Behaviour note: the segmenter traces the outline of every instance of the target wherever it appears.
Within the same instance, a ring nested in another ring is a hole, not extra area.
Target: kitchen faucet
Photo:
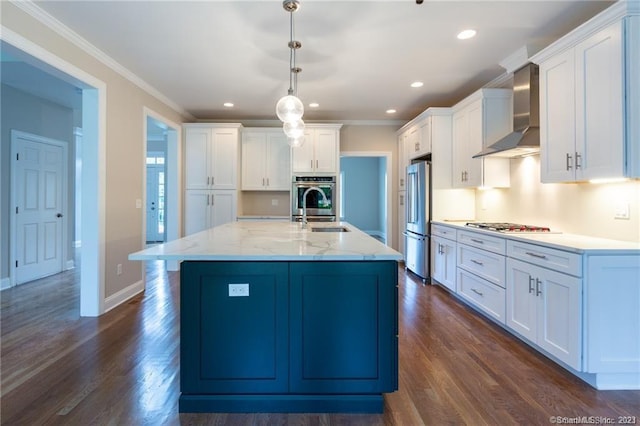
[[[328,205],[329,204],[325,194],[320,188],[316,186],[312,186],[305,190],[303,194],[303,200],[302,207],[303,211],[302,224],[302,229],[306,229],[307,227],[307,216],[306,201],[307,195],[311,190],[315,190],[319,192],[322,196],[324,205]]]

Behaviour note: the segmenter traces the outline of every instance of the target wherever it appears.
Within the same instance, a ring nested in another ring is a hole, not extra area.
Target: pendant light
[[[304,107],[302,102],[297,96],[297,75],[303,70],[295,65],[295,51],[303,46],[299,41],[294,40],[294,22],[293,13],[299,9],[299,0],[283,0],[283,6],[284,10],[290,13],[290,39],[288,46],[290,50],[289,77],[289,85],[288,94],[280,99],[277,103],[276,108],[276,113],[278,117],[283,123],[283,130],[288,138],[289,144],[293,147],[301,146],[304,142],[304,123],[302,119],[304,112]]]

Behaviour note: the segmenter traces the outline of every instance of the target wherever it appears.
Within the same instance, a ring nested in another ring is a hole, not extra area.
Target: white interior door
[[[66,143],[14,131],[12,141],[12,196],[14,217],[13,236],[14,283],[19,284],[63,271],[63,237],[65,205],[64,192],[67,186],[66,163]]]
[[[147,204],[146,209],[147,219],[146,242],[165,242],[165,176],[164,165],[152,164],[147,164]]]

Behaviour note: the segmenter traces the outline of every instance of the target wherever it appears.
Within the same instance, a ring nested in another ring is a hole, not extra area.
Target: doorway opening
[[[8,29],[3,28],[0,44],[3,71],[2,84],[10,87],[41,104],[54,103],[64,105],[72,98],[77,102],[77,106],[67,106],[73,113],[74,118],[67,123],[65,128],[68,134],[65,138],[70,152],[67,171],[73,159],[82,166],[82,181],[75,180],[74,173],[68,173],[70,185],[66,190],[67,197],[74,200],[67,203],[67,214],[60,218],[67,230],[82,229],[82,242],[74,236],[67,239],[66,259],[62,259],[64,268],[73,267],[74,255],[73,240],[79,247],[79,259],[82,264],[80,271],[80,316],[98,316],[105,311],[104,295],[105,291],[104,257],[105,225],[104,220],[105,194],[106,84]],[[9,259],[17,257],[15,243],[9,247],[9,231],[16,220],[9,181],[9,140],[3,135],[4,142],[0,154],[3,172],[0,181],[3,189],[0,201],[0,240],[3,244],[0,259],[0,287],[7,288],[16,284],[15,263],[11,264]],[[19,106],[7,100],[3,89],[3,124],[3,128],[21,130],[37,135],[48,136],[53,127],[60,124],[57,120],[43,119],[41,109],[35,108],[40,114],[28,113],[18,115]],[[81,129],[81,150],[75,151],[74,136]],[[75,208],[75,194],[79,194],[81,209]],[[80,211],[93,213],[81,215]]]
[[[144,230],[143,245],[148,245],[162,243],[180,238],[181,211],[180,178],[180,158],[181,147],[180,126],[145,106],[143,110],[145,160],[144,165],[144,197],[145,213],[143,221]],[[166,261],[166,270],[175,271],[179,270],[179,261]]]
[[[390,203],[391,185],[390,179],[391,173],[391,152],[342,152],[340,160],[340,176],[338,189],[340,200],[340,220],[348,222],[387,245],[393,241],[391,221],[392,216]]]

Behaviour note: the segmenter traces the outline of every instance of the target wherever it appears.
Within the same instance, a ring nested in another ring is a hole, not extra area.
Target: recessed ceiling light
[[[226,102],[222,105],[225,107],[229,108],[234,107],[234,104],[230,102]]]
[[[410,86],[414,88],[418,88],[423,86],[424,84],[424,83],[420,81],[416,81],[412,83],[411,84]]]
[[[309,104],[309,107],[313,108],[317,108],[319,107],[319,103],[313,102]]]
[[[466,29],[457,34],[457,38],[461,40],[469,39],[475,36],[476,35],[476,31],[472,29]]]
[[[395,109],[389,109],[385,111],[387,112],[385,113],[389,114],[393,114],[397,112]]]

